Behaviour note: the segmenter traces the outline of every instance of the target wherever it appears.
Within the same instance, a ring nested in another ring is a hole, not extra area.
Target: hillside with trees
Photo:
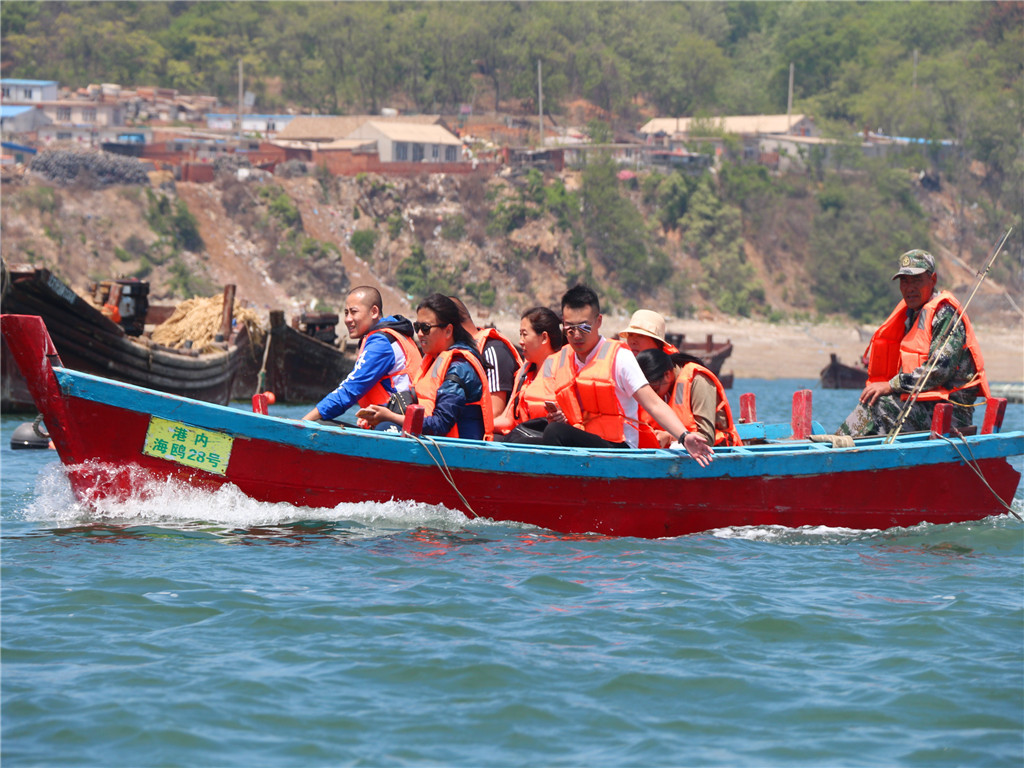
[[[356,221],[346,202],[337,213],[356,231],[373,231],[373,269],[409,293],[446,285],[498,304],[545,293],[533,281],[595,280],[623,307],[650,300],[684,314],[707,309],[772,318],[829,311],[875,320],[892,301],[892,290],[882,290],[894,254],[911,247],[932,248],[946,264],[978,267],[1008,225],[1015,233],[992,278],[1018,298],[1024,290],[1024,167],[1020,138],[1024,133],[1024,5],[1017,3],[131,3],[13,2],[1,7],[3,76],[54,79],[73,88],[96,82],[165,86],[235,99],[239,58],[260,112],[374,113],[384,106],[454,115],[466,104],[476,113],[536,115],[536,62],[542,64],[545,112],[564,125],[573,103],[585,99],[607,118],[589,125],[593,134],[628,135],[649,116],[784,113],[790,62],[795,65],[794,112],[811,114],[827,135],[848,142],[830,164],[809,156],[806,173],[780,176],[727,155],[716,174],[648,173],[629,181],[618,180],[612,163],[599,160],[565,177],[532,175],[451,192],[463,211],[433,227],[399,228],[395,220],[412,221],[416,185],[384,179],[358,181],[383,188],[399,211]],[[881,162],[862,158],[855,139],[865,129],[923,140]],[[332,180],[322,194],[344,200],[346,180]],[[334,247],[366,249],[370,234]],[[936,180],[938,188],[923,189],[921,179]]]

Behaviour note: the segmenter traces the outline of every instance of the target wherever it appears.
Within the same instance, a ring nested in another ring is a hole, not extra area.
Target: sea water
[[[468,519],[454,511],[417,504],[344,504],[324,510],[254,502],[231,490],[206,493],[157,488],[151,498],[86,511],[75,502],[52,451],[11,451],[10,434],[25,417],[2,418],[2,764],[8,766],[1007,766],[1024,764],[1024,525],[1008,513],[972,523],[885,530],[743,528],[658,540],[561,535],[533,527]],[[833,429],[856,402],[855,391],[823,391],[807,381],[738,380],[732,392],[754,391],[762,420],[788,420],[793,390],[813,386],[816,419]],[[1004,429],[1024,428],[1024,406],[1010,405]],[[299,417],[307,408],[274,408],[274,414]],[[1014,508],[1024,512],[1024,490],[1018,490]]]

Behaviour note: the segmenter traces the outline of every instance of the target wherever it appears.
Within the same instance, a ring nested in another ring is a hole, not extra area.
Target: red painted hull
[[[144,492],[153,478],[173,477],[193,486],[214,489],[229,481],[255,500],[311,507],[333,507],[339,503],[404,499],[445,506],[492,519],[527,523],[567,533],[597,532],[610,535],[652,538],[683,535],[721,527],[760,525],[827,525],[863,529],[978,520],[980,502],[988,492],[979,480],[964,483],[964,476],[951,477],[948,465],[923,466],[910,472],[903,468],[781,477],[635,479],[559,477],[453,469],[454,482],[472,509],[463,502],[435,466],[313,452],[263,440],[236,441],[227,478],[139,454],[150,418],[99,403],[70,398],[67,407],[81,433],[91,436],[87,448],[65,458],[65,463],[80,466],[68,472],[76,494],[87,502],[106,497],[121,498]],[[1012,498],[1021,476],[1003,458],[978,462],[989,483],[1005,498]],[[930,508],[922,510],[923,499],[930,499]]]

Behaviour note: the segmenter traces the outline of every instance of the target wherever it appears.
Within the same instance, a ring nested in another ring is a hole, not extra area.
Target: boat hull
[[[1024,453],[1024,433],[973,436],[962,444],[918,434],[902,436],[890,446],[879,438],[859,442],[855,448],[835,449],[827,444],[791,441],[717,450],[711,467],[702,468],[680,451],[627,451],[545,448],[445,439],[428,439],[280,419],[159,393],[52,366],[45,353],[16,352],[77,496],[86,503],[147,493],[154,481],[172,480],[212,490],[230,483],[252,499],[311,507],[331,507],[347,502],[406,500],[461,510],[468,515],[531,524],[566,533],[593,533],[651,538],[682,535],[726,526],[767,525],[820,525],[867,529],[968,521],[1005,511],[1021,478],[1006,457]],[[230,442],[213,471],[184,463],[185,458],[152,453],[154,428],[165,423],[190,438]],[[992,492],[964,461],[971,454]]]
[[[707,335],[705,342],[698,342],[686,341],[684,334],[666,334],[666,340],[673,345],[680,351],[700,358],[705,366],[721,379],[721,368],[725,360],[729,358],[733,349],[731,340],[715,342],[711,334]]]
[[[266,351],[263,381],[259,380],[258,371],[240,378],[244,389],[235,391],[236,399],[250,397],[258,391],[274,392],[276,403],[315,404],[339,385],[354,367],[355,355],[301,332],[285,323],[283,312],[273,311],[270,317],[270,329],[265,342],[270,345]]]
[[[3,300],[4,312],[41,316],[65,366],[149,388],[209,402],[225,404],[230,401],[235,381],[243,364],[253,357],[248,334],[244,327],[226,344],[223,352],[201,354],[171,349],[126,335],[123,329],[75,293],[46,269],[35,269],[21,272],[12,271]],[[3,407],[5,411],[24,410],[24,383],[17,375],[17,369],[4,366]]]
[[[820,373],[820,381],[823,388],[828,389],[863,389],[867,381],[868,376],[867,369],[862,366],[853,366],[841,363],[835,353],[831,353],[830,363]]]

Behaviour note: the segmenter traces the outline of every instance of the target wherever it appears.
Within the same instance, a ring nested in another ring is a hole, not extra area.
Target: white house
[[[296,116],[288,114],[242,114],[242,134],[254,134],[271,137],[288,125]],[[208,113],[205,118],[208,130],[229,131],[237,131],[237,113]]]
[[[429,162],[433,163],[448,162],[459,162],[463,160],[461,140],[441,125],[429,124],[403,123],[371,120],[364,123],[345,138],[352,139],[370,139],[377,142],[378,154],[381,162]]]
[[[118,143],[152,143],[152,130],[148,128],[128,128],[124,126],[110,126],[102,127],[96,126],[47,124],[37,129],[38,142],[46,147],[55,144],[72,144],[79,147],[98,147],[107,142]]]
[[[52,123],[67,126],[99,127],[118,126],[124,125],[124,105],[117,103],[105,103],[85,100],[67,99],[39,102],[38,106]]]
[[[818,135],[814,122],[809,116],[801,114],[774,114],[764,115],[730,116],[701,118],[693,117],[673,117],[652,119],[639,129],[639,133],[648,137],[654,137],[660,134],[672,138],[681,138],[700,137],[704,126],[710,126],[724,133],[743,136],[766,135],[781,135],[814,136]],[[692,132],[691,126],[697,129]]]
[[[5,103],[36,103],[46,101],[53,101],[58,99],[58,81],[23,79],[0,79],[0,96]]]
[[[34,105],[7,105],[0,105],[0,130],[4,135],[34,132],[40,127],[50,122],[44,113]]]

